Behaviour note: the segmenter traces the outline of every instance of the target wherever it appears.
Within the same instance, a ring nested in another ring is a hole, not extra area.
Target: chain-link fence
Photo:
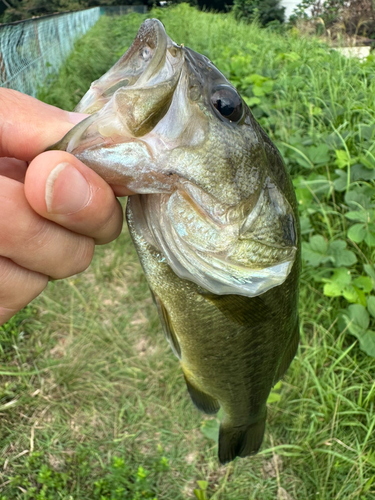
[[[112,6],[100,7],[100,11],[101,15],[105,14],[106,15],[123,15],[128,14],[133,12],[140,13],[142,14],[147,12],[147,6],[145,5],[122,5],[120,6]]]
[[[0,86],[15,89],[33,96],[37,95],[38,88],[43,86],[48,74],[56,72],[73,48],[74,42],[96,23],[101,15],[113,15],[126,14],[130,12],[145,12],[146,6],[139,6],[97,7],[81,11],[59,14],[7,24],[0,24]]]

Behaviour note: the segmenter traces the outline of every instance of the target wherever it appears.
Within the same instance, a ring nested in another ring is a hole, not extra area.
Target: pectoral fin
[[[195,387],[188,378],[188,377],[184,371],[184,376],[188,391],[191,398],[195,406],[201,411],[207,414],[215,414],[220,410],[220,405],[218,401],[214,398],[203,392]]]
[[[160,320],[162,325],[165,336],[170,345],[172,350],[176,357],[181,358],[181,348],[177,336],[175,332],[168,312],[160,298],[152,291],[151,292],[158,311]]]

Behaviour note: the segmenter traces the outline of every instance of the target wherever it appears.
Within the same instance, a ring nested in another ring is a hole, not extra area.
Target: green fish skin
[[[237,91],[207,58],[171,40],[158,20],[152,19],[143,23],[133,44],[115,66],[94,83],[75,110],[92,114],[68,133],[61,141],[50,148],[66,150],[92,168],[110,184],[126,186],[137,194],[129,198],[127,209],[128,226],[156,305],[166,338],[180,362],[191,399],[199,410],[212,415],[223,409],[219,438],[219,461],[224,464],[236,458],[256,454],[263,440],[267,411],[266,402],[272,387],[284,375],[296,352],[299,340],[298,287],[300,256],[298,211],[293,187],[278,151],[256,121]]]

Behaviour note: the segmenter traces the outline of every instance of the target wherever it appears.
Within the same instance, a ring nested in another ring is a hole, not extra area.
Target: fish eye
[[[242,100],[239,95],[234,88],[227,86],[221,86],[217,87],[211,97],[211,103],[220,114],[222,116],[228,120],[232,122],[238,122],[241,118],[243,114],[243,105]]]

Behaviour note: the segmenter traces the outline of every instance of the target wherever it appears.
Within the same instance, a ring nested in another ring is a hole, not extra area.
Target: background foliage
[[[132,5],[144,4],[152,6],[154,0],[126,0],[126,3],[122,0],[0,0],[0,22],[7,23],[30,18],[36,16],[42,16],[57,13],[84,9],[99,6]]]
[[[312,18],[319,18],[325,28],[335,33],[345,33],[352,36],[357,35],[374,38],[375,32],[375,5],[373,0],[303,0],[295,10],[295,16],[294,20],[299,17],[307,17],[306,10],[309,8]]]
[[[186,5],[150,12],[163,21],[171,38],[209,56],[239,90],[255,115],[282,153],[294,180],[300,210],[303,244],[303,267],[300,302],[301,346],[283,382],[271,394],[265,440],[260,454],[220,468],[216,455],[217,420],[204,417],[191,404],[177,362],[164,339],[140,266],[126,230],[116,242],[99,248],[90,269],[79,276],[51,284],[40,298],[1,328],[0,385],[0,500],[34,499],[101,500],[153,498],[175,500],[191,498],[207,500],[290,500],[375,499],[375,303],[375,164],[374,139],[375,61],[371,55],[363,64],[354,59],[346,59],[319,40],[304,38],[295,28],[284,34],[235,21],[232,16],[199,12]],[[119,18],[104,18],[80,41],[57,77],[38,96],[51,103],[71,110],[93,80],[97,78],[127,49],[143,18],[137,14]]]
[[[138,5],[143,4],[151,7],[159,4],[159,0],[125,0],[94,0],[0,0],[0,22],[7,23],[30,18],[34,16],[40,16],[63,12],[78,10],[99,6],[134,5]],[[230,10],[233,5],[233,0],[190,0],[190,4],[198,7],[203,10],[226,11]],[[270,4],[272,11],[272,4],[276,3],[280,0],[266,0],[262,3],[257,0],[245,0],[249,3]],[[267,16],[266,12],[271,11],[269,6],[265,9],[261,7],[262,17]],[[182,3],[183,0],[168,0],[168,3],[173,4]]]
[[[262,26],[266,26],[270,23],[274,22],[283,23],[284,21],[285,7],[282,7],[280,0],[234,0],[233,11],[236,19],[248,22],[258,21]]]

